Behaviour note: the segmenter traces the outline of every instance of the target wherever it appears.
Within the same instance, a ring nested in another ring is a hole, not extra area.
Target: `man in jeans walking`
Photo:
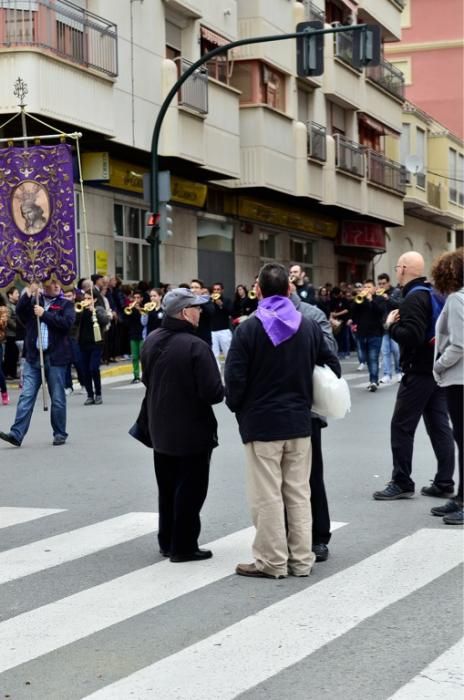
[[[68,434],[66,430],[66,406],[65,383],[66,368],[71,359],[71,353],[68,335],[75,319],[74,306],[63,296],[59,283],[52,281],[43,284],[43,290],[36,301],[37,284],[32,284],[26,288],[16,307],[17,316],[26,327],[25,348],[25,358],[23,389],[18,402],[15,420],[8,433],[0,432],[0,438],[13,446],[20,447],[29,427],[37,395],[42,383],[38,345],[38,329],[37,318],[39,318],[43,352],[45,376],[51,400],[50,418],[53,432],[53,445],[58,446],[65,444]]]

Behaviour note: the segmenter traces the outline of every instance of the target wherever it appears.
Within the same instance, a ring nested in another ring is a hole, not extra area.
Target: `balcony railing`
[[[33,47],[49,51],[79,65],[99,71],[113,77],[118,74],[117,51],[117,26],[113,23],[77,6],[65,0],[0,0],[0,48]]]
[[[324,162],[326,161],[326,128],[314,122],[307,122],[307,156]]]
[[[380,85],[389,92],[400,98],[404,99],[404,75],[400,70],[384,59],[379,66],[366,67],[366,77]]]
[[[305,14],[307,18],[311,21],[318,21],[325,22],[325,15],[324,10],[317,6],[317,4],[311,0],[302,0],[305,7]]]
[[[345,138],[344,136],[337,134],[335,135],[336,151],[336,166],[340,169],[353,174],[363,177],[365,176],[365,148],[361,145]]]
[[[430,205],[437,208],[441,208],[441,186],[428,182],[427,185],[427,200]]]
[[[353,34],[350,30],[350,32],[346,32],[340,33],[334,35],[334,50],[335,56],[344,62],[352,66],[353,62]]]
[[[368,150],[367,154],[368,170],[368,180],[372,182],[393,190],[402,194],[406,193],[406,169],[401,164],[391,160],[372,150]]]
[[[209,109],[208,100],[208,72],[207,68],[203,66],[195,71],[193,75],[187,79],[179,91],[178,104],[188,108],[200,114],[207,114]],[[184,58],[180,57],[177,61],[180,73],[183,74],[193,63]]]

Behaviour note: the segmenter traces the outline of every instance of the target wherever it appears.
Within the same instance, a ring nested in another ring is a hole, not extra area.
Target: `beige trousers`
[[[309,484],[311,457],[311,437],[288,440],[266,442],[256,441],[245,444],[247,468],[247,490],[253,523],[256,529],[256,534],[253,545],[253,553],[258,569],[273,576],[292,574],[298,576],[308,575],[315,559],[312,549],[310,489]]]

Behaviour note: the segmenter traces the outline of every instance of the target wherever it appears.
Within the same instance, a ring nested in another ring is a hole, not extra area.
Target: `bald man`
[[[391,445],[393,460],[393,471],[391,480],[384,490],[375,492],[372,497],[377,500],[393,500],[410,498],[414,495],[415,485],[411,477],[414,436],[419,421],[422,415],[437,461],[437,471],[431,486],[421,488],[421,493],[428,496],[449,497],[454,494],[454,444],[449,422],[445,394],[435,381],[432,373],[434,352],[434,342],[427,337],[432,317],[431,286],[424,275],[424,259],[419,253],[412,251],[401,255],[395,268],[398,283],[402,291],[401,308],[391,311],[387,317],[386,324],[391,336],[400,345],[400,364],[404,374],[399,388],[391,424]]]

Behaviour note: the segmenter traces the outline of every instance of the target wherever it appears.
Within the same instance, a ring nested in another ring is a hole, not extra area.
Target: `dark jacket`
[[[139,309],[133,308],[131,314],[124,314],[124,321],[128,329],[128,335],[130,340],[143,340],[143,327],[141,321],[141,315]]]
[[[301,285],[295,285],[296,289],[296,292],[302,301],[306,303],[312,304],[316,304],[315,292],[314,288],[311,284],[305,283]]]
[[[356,331],[358,336],[365,337],[383,336],[384,332],[383,325],[386,309],[386,301],[380,296],[374,295],[371,301],[364,299],[361,304],[353,303],[351,306],[350,318],[357,327]]]
[[[230,317],[232,309],[232,304],[230,300],[221,296],[222,306],[219,305],[213,301],[213,311],[211,317],[211,328],[212,332],[222,330],[230,329]]]
[[[177,456],[202,453],[217,446],[217,423],[211,405],[223,401],[224,391],[216,361],[209,346],[198,338],[192,325],[187,322],[165,316],[161,327],[148,336],[142,348],[141,358],[143,369],[143,381],[147,388],[147,412],[150,436],[154,450],[160,453]]]
[[[234,335],[227,357],[225,371],[227,405],[236,415],[243,442],[260,441],[287,440],[311,435],[312,375],[315,364],[328,364],[339,377],[341,372],[338,360],[327,348],[321,329],[315,321],[303,317],[297,333],[277,346],[272,345],[257,316],[252,316],[238,327]]]
[[[41,318],[41,323],[46,323],[49,331],[48,354],[51,365],[58,366],[68,365],[71,361],[71,352],[69,338],[69,333],[75,320],[75,313],[73,304],[62,295],[53,300],[49,308]],[[16,307],[16,312],[19,319],[25,326],[25,344],[24,351],[27,362],[35,362],[40,355],[36,346],[37,340],[37,319],[33,311],[35,303],[35,297],[29,297],[25,292],[20,298]],[[44,298],[40,294],[39,305],[44,306]]]
[[[242,316],[248,316],[256,310],[258,305],[258,299],[250,299],[247,295],[243,298],[236,296],[233,303],[231,315],[234,320]]]
[[[80,314],[76,314],[78,318],[77,322],[78,330],[77,337],[80,347],[88,350],[94,347],[103,345],[103,340],[96,342],[95,339],[93,321],[93,315],[90,309],[84,308]],[[105,307],[102,299],[95,302],[95,311],[102,338],[103,338],[103,330],[107,324],[108,320]]]
[[[148,316],[146,328],[147,330],[147,335],[161,326],[164,315],[162,308],[148,312]]]
[[[432,314],[432,307],[429,292],[422,290],[407,295],[416,286],[432,287],[426,281],[425,276],[412,280],[402,288],[402,301],[400,307],[400,321],[390,326],[390,336],[400,345],[400,362],[403,372],[415,374],[432,374],[434,351],[434,344],[426,341],[426,336]]]

